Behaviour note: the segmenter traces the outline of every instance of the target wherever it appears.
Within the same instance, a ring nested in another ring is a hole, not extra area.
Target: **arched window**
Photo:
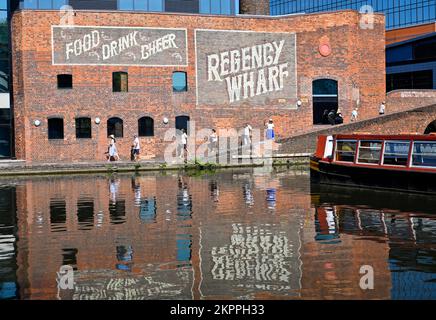
[[[126,72],[113,72],[112,82],[113,86],[113,92],[128,92],[128,73]]]
[[[436,120],[434,121],[428,125],[424,133],[425,134],[436,133]]]
[[[187,76],[186,72],[175,71],[177,72],[173,72],[172,80],[173,82],[173,91],[176,92],[180,92],[187,91]]]
[[[314,80],[312,85],[313,103],[313,124],[325,124],[329,123],[327,118],[327,114],[332,110],[337,111],[338,109],[338,84],[337,80],[327,79]]]
[[[138,136],[145,137],[155,136],[154,135],[154,120],[150,117],[143,117],[138,120]]]
[[[51,118],[49,119],[48,120],[48,139],[64,139],[64,126],[63,119],[61,118]]]
[[[113,135],[117,138],[122,138],[123,136],[123,120],[117,117],[113,117],[113,118],[108,119],[107,124],[107,134],[108,136]]]
[[[90,138],[92,137],[91,126],[91,119],[89,118],[84,117],[82,118],[77,118],[75,119],[76,131],[76,138]]]

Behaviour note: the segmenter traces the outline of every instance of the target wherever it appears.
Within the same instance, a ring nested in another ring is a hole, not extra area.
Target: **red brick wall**
[[[415,108],[436,104],[436,90],[398,90],[392,91],[387,94],[386,103],[386,113],[391,113],[405,111]]]
[[[376,15],[374,29],[364,30],[359,29],[360,16],[357,12],[349,11],[279,18],[267,17],[235,17],[170,14],[105,12],[77,11],[73,21],[77,25],[126,26],[188,28],[188,67],[177,68],[169,67],[65,66],[53,66],[51,62],[51,25],[59,25],[58,11],[17,11],[12,18],[12,29],[14,92],[16,127],[16,158],[38,162],[61,161],[98,161],[104,159],[104,153],[107,149],[106,122],[109,117],[118,116],[124,120],[124,138],[118,139],[118,147],[123,159],[128,158],[131,141],[137,132],[137,119],[143,116],[152,116],[155,121],[155,138],[143,138],[143,156],[161,158],[165,145],[163,138],[166,129],[173,128],[176,115],[189,115],[196,123],[196,128],[216,128],[233,126],[239,130],[247,121],[254,127],[263,128],[264,121],[271,117],[275,120],[278,137],[285,137],[312,127],[312,80],[326,77],[338,80],[340,105],[347,122],[352,109],[356,103],[352,88],[354,86],[360,94],[360,117],[365,118],[375,114],[385,95],[384,16]],[[270,32],[297,32],[297,92],[304,104],[297,110],[289,110],[270,106],[258,107],[243,105],[237,108],[224,106],[217,108],[196,107],[194,31],[198,29],[246,30]],[[92,139],[76,139],[74,118],[80,116],[99,117],[103,121],[98,125],[92,122]],[[55,141],[47,139],[47,117],[60,116],[64,118],[65,140]],[[115,71],[127,71],[129,75],[129,93],[113,93],[111,74]],[[189,91],[184,93],[172,93],[172,71],[187,71]],[[73,90],[57,90],[56,74],[71,73],[73,77]],[[332,54],[323,58],[318,51],[320,43],[330,43]],[[37,119],[42,121],[41,127],[35,127],[32,122]],[[166,125],[161,121],[165,116],[171,121]]]

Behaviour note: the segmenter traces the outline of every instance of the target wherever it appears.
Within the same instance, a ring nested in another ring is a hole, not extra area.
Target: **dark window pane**
[[[433,89],[433,70],[426,70],[424,71],[411,72],[403,73],[399,73],[391,74],[387,75],[387,91],[402,89]]]
[[[165,0],[165,11],[168,12],[178,12],[195,13],[199,13],[199,0],[182,0],[184,1],[176,0]]]
[[[53,119],[48,119],[48,138],[51,139],[64,139],[64,134],[63,119],[57,118],[51,118]]]
[[[113,92],[128,92],[128,74],[125,72],[114,72],[113,75]]]
[[[143,117],[138,120],[138,135],[141,136],[153,136],[154,134],[154,121],[152,118],[148,117]]]
[[[92,137],[91,126],[91,119],[89,118],[78,118],[75,120],[76,124],[76,138],[90,138]]]
[[[57,81],[58,89],[71,89],[72,87],[72,75],[70,74],[59,74],[61,75],[57,75]]]
[[[187,91],[187,76],[185,72],[173,72],[173,91],[178,92]]]
[[[108,119],[107,124],[107,132],[108,138],[110,135],[114,135],[116,138],[120,138],[123,137],[123,120],[115,117],[113,118]]]
[[[337,95],[338,93],[338,85],[337,81],[329,79],[319,79],[321,80],[317,80],[313,81],[313,94],[314,96],[319,95]]]

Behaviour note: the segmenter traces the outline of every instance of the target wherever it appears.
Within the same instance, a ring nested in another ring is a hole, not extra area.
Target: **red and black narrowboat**
[[[310,165],[312,181],[320,183],[374,188],[436,194],[436,135],[417,135],[411,134],[391,135],[344,134],[329,136],[319,136],[315,154],[311,158]]]

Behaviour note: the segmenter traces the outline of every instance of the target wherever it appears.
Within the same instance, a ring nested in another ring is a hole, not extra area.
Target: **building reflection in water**
[[[78,225],[79,230],[89,230],[93,228],[94,224],[94,202],[92,198],[81,198],[78,200],[77,207],[77,211]]]
[[[316,208],[315,221],[315,225],[316,233],[315,240],[319,241],[334,241],[332,243],[336,243],[338,242],[333,240],[340,239],[339,233],[339,229],[337,227],[337,218],[335,214],[334,208],[330,207],[320,207]]]
[[[116,249],[116,256],[119,263],[116,264],[116,269],[124,271],[131,271],[132,266],[133,262],[133,251],[132,246],[128,245],[126,246],[117,246]]]
[[[77,177],[33,178],[20,181],[14,188],[0,188],[0,298],[57,299],[56,274],[63,265],[73,266],[76,286],[70,295],[60,293],[60,298],[67,299],[267,299],[277,298],[338,299],[435,298],[436,234],[435,199],[409,197],[404,195],[322,190],[311,190],[307,174],[298,171],[264,172],[245,169],[236,169],[211,176],[190,177],[179,173],[162,175],[156,174]],[[372,265],[376,271],[375,290],[362,291],[359,286],[361,265]]]
[[[252,191],[252,184],[248,181],[246,181],[243,186],[243,194],[245,202],[247,206],[252,207],[254,204],[254,199]]]
[[[63,249],[62,250],[62,265],[68,265],[74,268],[73,269],[73,270],[77,270],[77,259],[78,249],[76,248],[65,248]]]
[[[219,196],[220,190],[219,192],[218,182],[215,180],[211,180],[209,184],[209,186],[210,194],[214,202],[219,202]]]
[[[66,231],[66,204],[65,200],[61,199],[51,199],[50,202],[50,217],[51,231],[54,232],[62,232]]]
[[[184,181],[184,177],[179,175],[178,180],[177,207],[177,227],[176,250],[176,260],[179,262],[178,267],[187,266],[191,266],[192,250],[192,206],[192,196],[189,191],[188,183]]]
[[[362,239],[372,238],[374,243],[379,243],[379,247],[385,245],[387,249],[386,264],[383,266],[385,270],[379,267],[377,273],[386,272],[389,279],[389,298],[396,299],[436,299],[436,218],[432,213],[434,206],[430,206],[425,209],[431,213],[419,212],[404,212],[386,207],[390,199],[385,197],[385,202],[379,203],[375,201],[369,202],[376,208],[367,208],[358,205],[352,206],[346,204],[343,198],[339,196],[334,196],[330,193],[329,202],[337,202],[334,206],[329,205],[317,207],[317,240],[324,240],[328,230],[336,234],[358,236]],[[405,196],[399,193],[395,206],[406,208],[410,208],[411,203],[420,203],[431,200],[424,196]],[[376,247],[373,244],[365,250],[369,250]],[[329,218],[328,212],[332,213],[331,217],[336,218]],[[382,195],[377,195],[382,199]]]
[[[15,299],[19,298],[19,293],[17,287],[16,269],[17,270],[15,245],[16,241],[16,234],[15,236],[16,228],[16,192],[14,187],[0,187],[0,300],[5,299]]]

